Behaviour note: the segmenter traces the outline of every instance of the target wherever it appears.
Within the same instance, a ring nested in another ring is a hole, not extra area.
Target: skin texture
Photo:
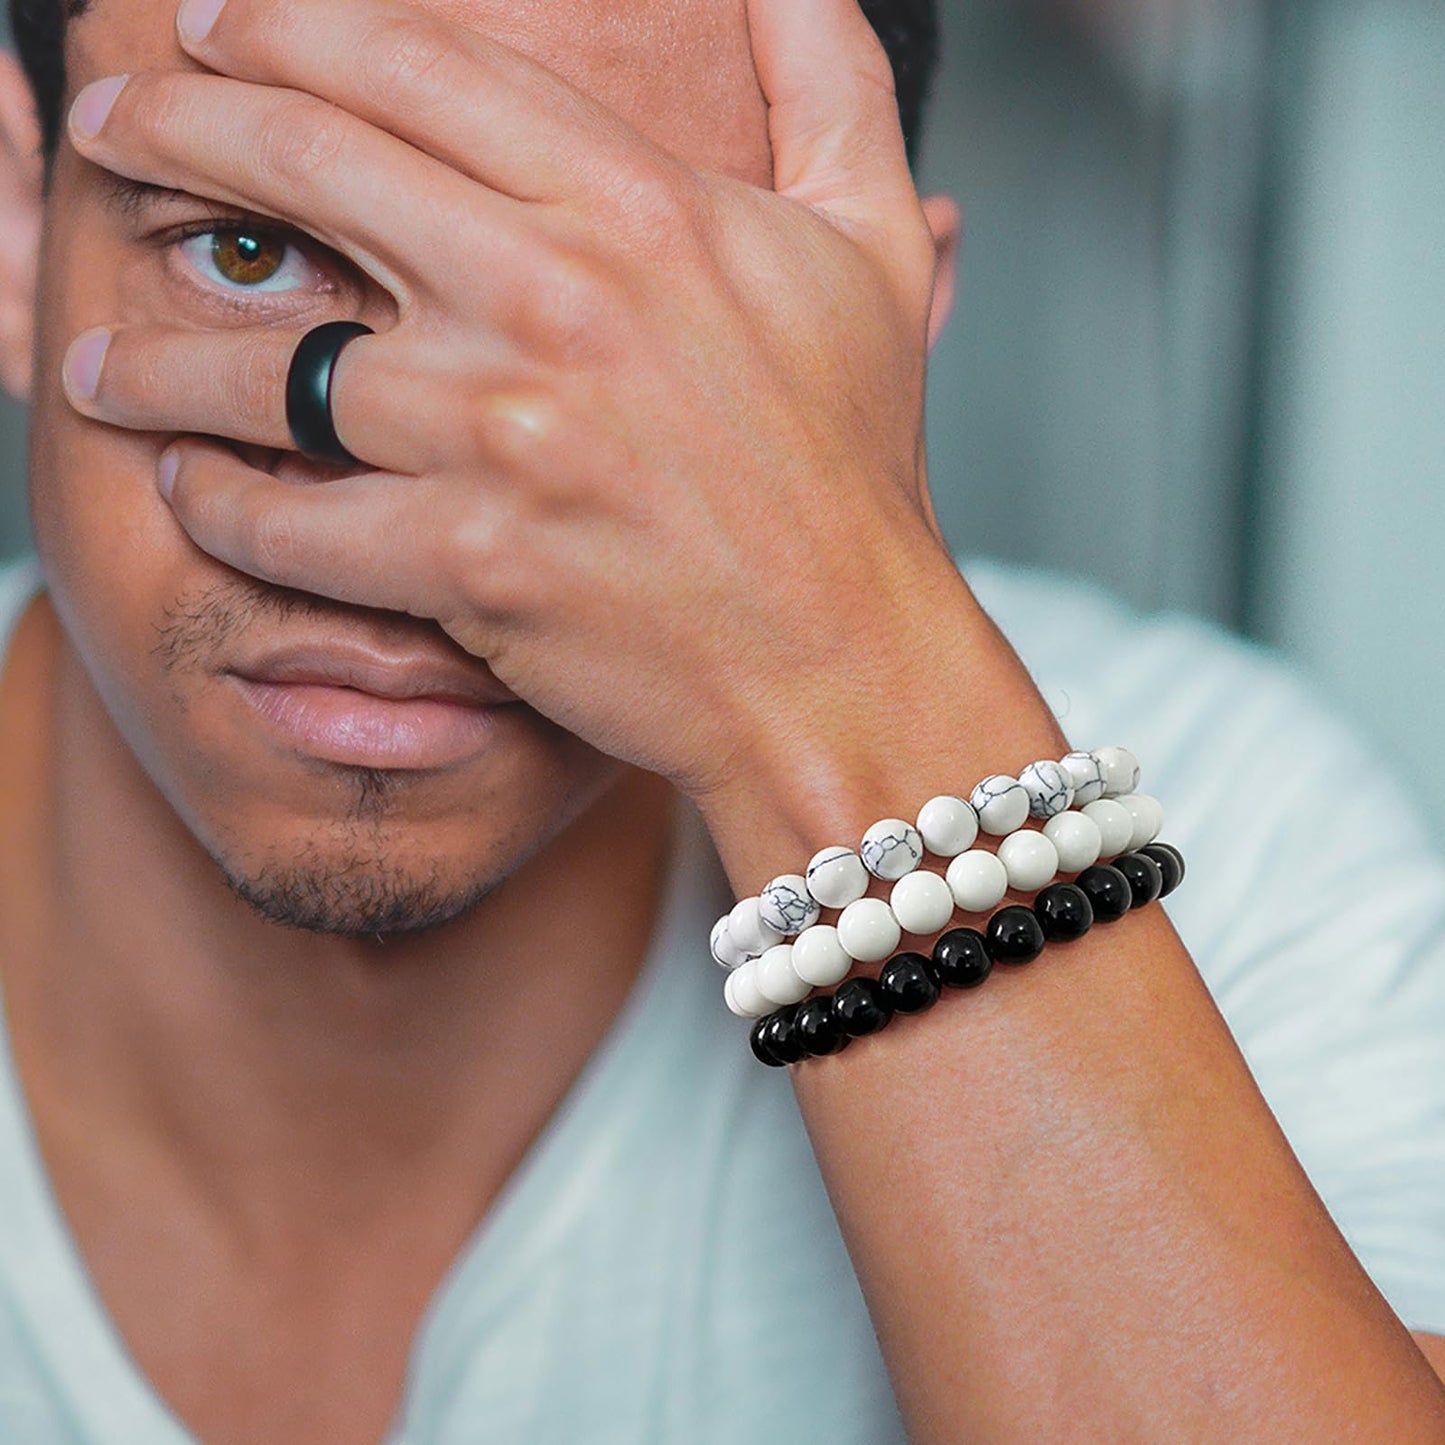
[[[57,174],[41,280],[34,501],[53,602],[28,617],[6,677],[6,958],[47,960],[5,979],[22,1070],[60,1197],[121,1333],[165,1397],[206,1439],[377,1438],[395,1405],[411,1328],[439,1274],[589,1052],[638,964],[661,865],[670,784],[700,808],[738,891],[949,777],[1059,753],[1063,741],[1028,678],[955,573],[932,528],[922,450],[923,353],[947,306],[933,270],[957,217],[913,195],[876,45],[845,0],[631,7],[620,27],[594,8],[231,3],[216,31],[180,66],[166,7],[104,1],[73,36],[76,81],[131,73],[109,112],[82,96]],[[1435,1378],[1340,1241],[1274,1126],[1180,944],[1156,911],[953,1010],[796,1075],[805,1115],[915,1438],[1175,1438],[1434,1439],[1443,1417]],[[475,757],[385,785],[278,747],[228,688],[243,646],[306,627],[381,650],[406,646],[520,697]],[[151,245],[151,204],[118,207],[105,171],[294,223],[343,257],[267,312],[216,305]],[[278,382],[299,332],[338,313],[375,325],[337,369],[337,423],[365,469],[337,478],[284,458]],[[329,936],[285,934],[231,896],[212,862],[253,883],[304,863],[336,925]],[[472,906],[445,929],[411,938],[396,924],[425,884],[428,922],[441,895]],[[649,45],[695,26],[705,39],[641,86]],[[396,935],[381,945],[357,936],[376,899],[382,881]],[[604,920],[582,966],[567,947],[577,915]],[[864,579],[887,608],[840,607]],[[1007,1216],[1009,1249],[970,1224]],[[957,698],[987,695],[987,715],[960,714]],[[556,1049],[531,1048],[541,1018]],[[914,1228],[891,1227],[906,1196]]]

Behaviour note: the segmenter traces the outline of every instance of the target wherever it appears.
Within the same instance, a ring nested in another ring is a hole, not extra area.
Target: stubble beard
[[[342,938],[384,938],[416,935],[446,927],[474,909],[496,888],[496,878],[448,877],[437,863],[421,870],[392,833],[407,790],[407,775],[386,770],[336,765],[326,770],[340,782],[341,806],[325,837],[300,846],[294,856],[239,859],[219,847],[210,853],[231,891],[267,921],[291,929]],[[327,614],[342,605],[239,580],[186,599],[168,612],[155,652],[172,677],[205,669],[207,659],[217,655],[230,637],[262,617],[283,618],[300,613]]]

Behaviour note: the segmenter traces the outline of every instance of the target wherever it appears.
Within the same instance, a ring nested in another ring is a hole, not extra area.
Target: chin
[[[267,863],[248,873],[221,867],[230,889],[269,923],[326,937],[380,939],[415,936],[442,929],[471,913],[490,893],[496,884],[474,878],[449,880],[438,867],[426,872],[409,869],[379,856],[356,856],[336,864],[302,859]]]

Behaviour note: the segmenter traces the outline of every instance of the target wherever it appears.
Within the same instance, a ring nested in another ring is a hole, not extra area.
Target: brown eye
[[[258,233],[238,230],[212,232],[210,248],[211,260],[217,271],[226,281],[239,286],[258,286],[272,279],[283,266],[288,248],[284,241]]]

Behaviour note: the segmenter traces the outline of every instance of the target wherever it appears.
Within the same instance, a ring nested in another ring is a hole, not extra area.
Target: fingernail
[[[160,455],[157,470],[157,483],[159,491],[168,503],[171,499],[180,463],[180,454],[173,448],[169,448]]]
[[[70,128],[73,134],[83,140],[93,139],[102,129],[120,93],[129,79],[129,75],[118,75],[96,81],[86,86],[77,97],[70,112]]]
[[[183,0],[177,15],[177,28],[183,40],[195,44],[204,41],[211,31],[225,4],[225,0]]]
[[[68,349],[62,368],[62,378],[67,393],[73,401],[92,402],[97,394],[102,369],[112,336],[111,331],[105,328],[95,328],[81,334]]]

